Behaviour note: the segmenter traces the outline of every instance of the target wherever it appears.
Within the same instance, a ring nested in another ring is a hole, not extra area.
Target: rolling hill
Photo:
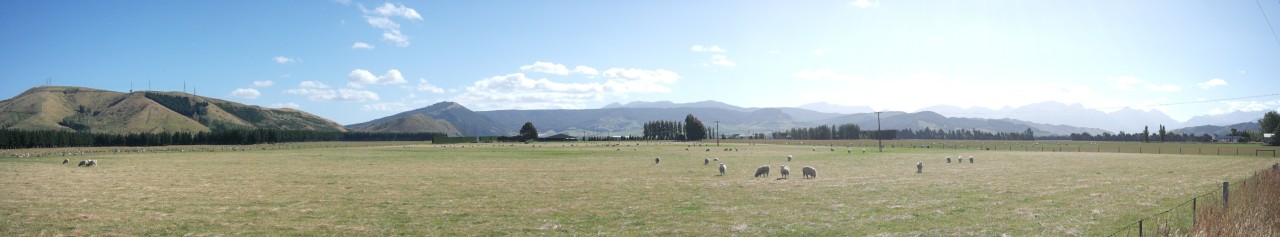
[[[444,133],[450,136],[475,135],[488,136],[501,136],[512,135],[521,124],[513,126],[501,126],[490,119],[491,117],[482,115],[466,108],[460,104],[446,101],[434,104],[430,106],[400,113],[366,122],[349,125],[345,126],[352,131],[405,132],[437,132]]]
[[[268,128],[290,130],[346,131],[341,125],[327,119],[298,110],[288,109],[274,109],[248,105],[178,92],[141,91],[127,93],[79,87],[50,86],[33,88],[8,100],[0,101],[0,129],[84,131],[106,133],[195,132],[223,129],[239,129]]]

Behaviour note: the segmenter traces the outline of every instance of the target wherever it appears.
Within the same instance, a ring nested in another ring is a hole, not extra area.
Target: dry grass
[[[1221,199],[1212,206],[1207,206],[1198,210],[1198,222],[1194,232],[1194,236],[1280,236],[1280,171],[1267,170],[1241,182],[1232,183],[1229,190],[1229,201],[1226,208],[1222,207]]]
[[[1256,168],[1275,163],[1275,159],[1186,155],[890,149],[884,154],[820,150],[809,146],[724,144],[741,150],[736,152],[697,146],[685,150],[688,143],[631,143],[616,147],[578,144],[566,148],[562,144],[451,146],[424,145],[182,153],[137,153],[87,156],[102,162],[99,167],[83,168],[60,164],[62,157],[0,158],[0,236],[56,235],[664,235],[856,235],[913,236],[966,235],[1096,235],[1110,233],[1123,224],[1212,189],[1222,181],[1243,179]],[[751,178],[755,167],[785,165],[793,167],[812,166],[818,168],[818,179],[795,179]],[[726,176],[718,176],[716,164],[702,165],[703,157],[717,157],[730,168]],[[974,155],[977,163],[944,164],[947,155]],[[915,174],[916,161],[925,161],[925,173]],[[662,163],[654,166],[652,157],[662,157]],[[794,162],[784,162],[787,154],[795,155]]]

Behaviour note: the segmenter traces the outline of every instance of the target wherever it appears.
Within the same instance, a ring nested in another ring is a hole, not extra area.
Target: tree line
[[[694,141],[707,139],[708,129],[700,120],[691,114],[688,114],[683,122],[679,121],[647,121],[643,125],[642,139],[649,140],[679,140]]]
[[[437,136],[446,136],[441,133],[402,133],[368,132],[310,131],[300,130],[254,129],[231,129],[206,132],[169,132],[116,134],[50,130],[18,130],[0,129],[0,149],[105,146],[156,146],[179,145],[243,145],[267,143],[298,142],[331,141],[428,141]]]
[[[811,127],[792,128],[782,132],[774,132],[771,134],[774,138],[800,140],[856,140],[864,137],[873,137],[862,133],[860,127],[856,124],[849,123],[835,126],[823,125]]]
[[[990,132],[973,129],[966,129],[946,130],[926,128],[922,130],[902,129],[897,134],[897,138],[906,139],[925,139],[948,140],[1036,140],[1034,132],[1029,128],[1021,132]]]

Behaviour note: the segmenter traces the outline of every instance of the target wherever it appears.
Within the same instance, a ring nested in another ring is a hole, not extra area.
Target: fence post
[[[1223,198],[1222,196],[1223,207],[1225,210],[1228,206],[1229,196],[1229,182],[1223,182],[1222,188]]]
[[[1138,222],[1138,226],[1139,236],[1140,237],[1144,236],[1143,225],[1143,220],[1139,220]]]
[[[1197,216],[1196,210],[1197,208],[1197,198],[1193,198],[1192,207],[1192,220],[1193,222],[1192,229],[1195,229]]]

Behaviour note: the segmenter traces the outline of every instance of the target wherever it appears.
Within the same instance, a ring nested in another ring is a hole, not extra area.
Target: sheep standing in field
[[[62,162],[62,164],[65,164],[69,163],[69,159],[64,159]]]
[[[951,158],[952,157],[948,156],[946,158],[946,163],[951,163]]]
[[[97,164],[96,160],[88,160],[87,164],[86,162],[86,167],[91,167],[96,165]]]
[[[802,173],[805,179],[809,179],[816,178],[816,169],[812,167],[808,166],[804,166],[802,169]]]
[[[713,161],[719,161],[719,159],[717,158],[713,158]]]
[[[916,164],[917,172],[918,173],[922,173],[923,165],[922,166],[922,161],[918,161],[917,166]]]
[[[727,168],[727,167],[724,163],[720,163],[719,169],[720,173],[720,176],[722,176],[724,175]]]
[[[785,179],[789,176],[790,170],[789,172],[789,168],[784,165],[781,165],[780,168],[781,179]]]
[[[968,158],[970,163],[972,163],[970,164],[974,163],[974,158],[973,156],[969,156]]]
[[[84,166],[88,163],[88,160],[83,160],[79,162],[77,166],[79,167]]]
[[[655,157],[654,162],[655,160],[655,165],[660,163],[660,157]]]
[[[791,162],[793,158],[792,155],[788,155],[787,158],[787,162]]]
[[[754,176],[755,177],[762,177],[760,176],[768,177],[769,173],[769,166],[762,166],[758,168]]]
[[[708,158],[704,158],[704,165],[708,165],[710,161]]]

